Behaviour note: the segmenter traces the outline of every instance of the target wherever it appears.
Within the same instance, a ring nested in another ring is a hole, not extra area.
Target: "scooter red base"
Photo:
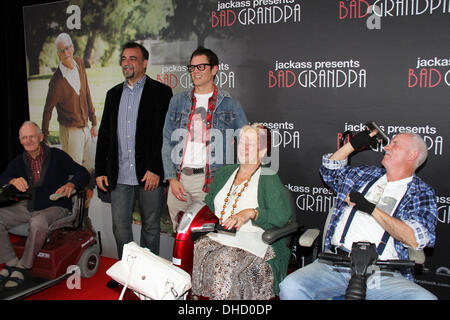
[[[172,260],[173,264],[179,267],[190,274],[192,274],[193,262],[194,242],[192,238],[192,233],[207,232],[214,231],[218,219],[204,203],[199,202],[194,204],[184,212],[180,212],[179,215],[182,215],[179,221],[173,251],[173,256]]]
[[[52,232],[49,236],[49,241],[43,247],[34,261],[34,264],[31,270],[31,274],[37,277],[49,279],[54,279],[66,273],[67,269],[70,265],[77,265],[84,254],[85,256],[89,253],[88,250],[92,251],[91,247],[98,244],[94,233],[90,230],[85,230],[81,229],[75,230],[66,230],[60,229]],[[13,244],[17,256],[21,257],[23,254],[27,237],[21,237],[18,241]],[[94,254],[86,257],[87,269],[98,267],[98,261],[88,261],[98,257]]]

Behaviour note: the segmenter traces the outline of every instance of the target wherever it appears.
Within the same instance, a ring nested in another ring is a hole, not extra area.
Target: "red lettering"
[[[269,72],[269,88],[274,88],[272,87],[276,86],[277,82],[277,78],[274,75],[274,73],[271,69]]]
[[[295,84],[297,80],[295,73],[290,70],[283,71],[283,70],[278,71],[276,74],[271,70],[269,72],[269,88],[272,88],[276,86],[280,88],[289,88],[295,85]]]
[[[171,73],[169,74],[165,73],[162,77],[158,74],[156,75],[156,79],[162,83],[163,83],[169,86],[173,89],[174,88],[178,85],[178,78],[176,74]]]
[[[289,88],[293,86],[296,82],[296,76],[293,71],[287,70],[286,72],[285,79],[286,87]],[[292,81],[289,81],[290,80]]]
[[[430,70],[429,68],[428,83],[428,87],[431,88],[435,87],[440,84],[441,80],[442,79],[441,74],[437,69],[431,68]],[[433,74],[436,74],[438,79],[433,83],[432,82]]]
[[[211,24],[212,28],[221,27],[229,27],[233,25],[236,21],[236,15],[234,11],[230,9],[226,9],[228,10],[221,10],[218,16],[216,12],[217,11],[212,11],[211,14]]]
[[[344,145],[350,141],[350,138],[351,134],[347,134],[345,137],[345,139],[343,139],[343,133],[339,132],[337,134],[337,149],[339,149],[344,146]]]
[[[227,10],[227,26],[230,26],[234,24],[236,20],[236,16],[235,12],[231,10]],[[234,18],[233,19],[232,22],[230,22],[230,17]]]
[[[339,19],[344,19],[346,18],[348,14],[348,10],[345,6],[345,5],[344,1],[339,1]],[[343,9],[345,10],[345,14],[342,13]]]
[[[417,85],[418,79],[414,72],[414,69],[409,69],[408,76],[408,86],[409,88],[414,87]],[[412,80],[414,81],[412,84]]]
[[[364,0],[360,0],[358,6],[358,16],[360,19],[366,17],[369,13],[369,4]],[[362,8],[361,4],[365,4],[366,8],[365,6],[365,11],[364,11],[365,13],[361,15],[361,6]]]
[[[423,68],[422,68],[419,73],[419,87],[422,88],[427,85],[427,79],[428,73],[427,69]]]
[[[211,24],[212,28],[214,28],[218,26],[219,22],[219,17],[218,19],[217,15],[215,11],[212,11],[211,14]]]
[[[414,69],[409,69],[408,74],[408,87],[410,88],[419,85],[419,88],[432,88],[437,86],[441,83],[442,77],[441,72],[434,68],[421,68],[418,76],[415,74]]]
[[[360,19],[365,17],[369,14],[369,10],[368,10],[370,6],[368,2],[365,0],[351,0],[348,7],[346,6],[345,1],[339,1],[339,19],[347,19],[345,18],[354,19],[358,18]]]
[[[357,17],[356,8],[356,2],[355,0],[351,0],[350,3],[350,19],[355,18]]]

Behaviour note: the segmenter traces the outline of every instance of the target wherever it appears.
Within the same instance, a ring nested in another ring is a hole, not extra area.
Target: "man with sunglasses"
[[[193,85],[193,89],[178,94],[172,97],[166,117],[163,132],[163,141],[162,154],[164,169],[164,178],[170,182],[167,203],[174,230],[176,231],[176,217],[179,211],[185,211],[193,201],[203,201],[209,189],[209,185],[215,173],[222,165],[232,163],[234,159],[233,150],[233,140],[237,135],[236,131],[249,122],[238,100],[234,98],[227,92],[217,87],[214,82],[215,77],[219,69],[219,63],[217,55],[209,49],[199,47],[191,55],[190,63],[187,68],[191,75]],[[201,108],[206,112],[199,112]]]

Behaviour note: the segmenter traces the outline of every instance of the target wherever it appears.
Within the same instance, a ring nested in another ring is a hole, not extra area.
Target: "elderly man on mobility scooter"
[[[50,148],[43,143],[43,135],[38,125],[30,121],[26,121],[19,130],[19,139],[24,148],[25,152],[14,159],[0,177],[0,185],[11,184],[15,186],[17,190],[31,195],[31,200],[24,200],[7,207],[0,208],[0,263],[6,263],[5,267],[0,271],[0,290],[14,290],[24,282],[27,270],[31,268],[36,257],[46,240],[49,226],[57,220],[67,215],[71,210],[72,202],[69,198],[74,189],[81,190],[89,181],[89,174],[87,170],[72,160],[64,151],[54,148]],[[30,230],[23,255],[19,261],[9,240],[8,230],[15,226],[25,222],[30,222]],[[59,200],[51,200],[49,196],[55,193],[63,195]]]
[[[349,142],[332,154],[323,155],[320,173],[324,180],[337,194],[334,210],[325,238],[324,251],[344,255],[348,257],[353,243],[364,240],[377,245],[377,253],[380,259],[408,259],[408,247],[420,250],[427,246],[433,246],[435,242],[435,230],[438,213],[433,189],[414,174],[417,168],[423,164],[427,157],[427,148],[423,140],[418,134],[402,133],[395,136],[385,148],[385,154],[382,161],[383,168],[372,166],[364,166],[352,167],[347,165],[347,158],[352,153],[363,149],[377,142],[375,136],[377,131],[370,132],[366,130],[354,136]],[[289,275],[280,285],[280,299],[328,299],[344,295],[351,275],[350,270],[346,272],[316,260],[315,262]],[[434,295],[413,282],[412,273],[386,272],[376,273],[369,278],[366,298],[375,300],[396,299],[410,300],[415,299],[437,299]],[[379,286],[370,286],[371,281],[375,281]]]

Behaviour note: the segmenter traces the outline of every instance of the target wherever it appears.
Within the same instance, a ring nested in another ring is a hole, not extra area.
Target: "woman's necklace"
[[[226,209],[230,201],[229,197],[233,194],[234,196],[236,191],[238,187],[237,185],[232,193],[232,189],[237,177],[239,173],[239,170],[236,174],[232,183],[225,199],[224,200],[223,208],[220,213],[220,215],[219,222],[222,223],[223,221],[223,217],[225,213],[225,209]],[[235,210],[237,206],[237,203],[245,190],[247,188],[250,181],[255,172],[259,169],[260,165],[258,165],[258,166],[244,183],[244,184],[241,190],[237,194],[237,195],[234,200],[234,204],[232,206],[231,216],[235,215]]]

